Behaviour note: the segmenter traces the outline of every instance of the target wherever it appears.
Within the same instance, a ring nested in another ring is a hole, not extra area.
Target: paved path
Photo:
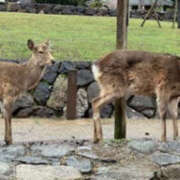
[[[88,119],[68,121],[69,120],[55,119],[45,119],[30,118],[26,119],[12,119],[13,125],[13,137],[15,142],[41,141],[52,140],[72,139],[73,136],[77,139],[92,139],[92,131],[93,133],[92,124],[92,120]],[[148,120],[134,120],[130,119],[132,120],[127,120],[127,138],[137,138],[148,137],[144,134],[148,132],[151,135],[147,136],[159,139],[161,132],[161,127],[160,120],[156,119]],[[104,138],[113,138],[113,134],[114,130],[113,121],[112,119],[107,119],[103,121]],[[4,120],[0,119],[1,126],[0,127],[0,141],[4,140]],[[172,124],[171,120],[167,120],[168,133],[168,137],[172,138]],[[179,122],[179,130],[180,128],[180,120]]]

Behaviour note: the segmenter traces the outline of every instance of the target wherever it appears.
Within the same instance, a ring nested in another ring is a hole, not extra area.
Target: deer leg
[[[100,117],[100,108],[105,104],[112,100],[112,99],[116,97],[116,94],[112,93],[111,93],[104,95],[100,95],[100,96],[94,99],[93,99],[92,103],[93,113],[94,131],[94,143],[96,143],[102,140],[103,137],[102,128]]]
[[[161,141],[165,142],[166,140],[166,122],[167,108],[167,103],[163,100],[158,98],[158,102],[157,100],[159,111],[161,121],[162,131],[161,137]]]
[[[176,140],[178,136],[178,124],[177,120],[178,114],[178,101],[179,103],[178,99],[174,99],[169,102],[171,103],[168,103],[168,109],[171,116],[173,120],[173,139]]]
[[[4,114],[3,114],[5,121],[5,143],[8,145],[12,144],[12,129],[11,124],[12,108],[12,98],[7,98],[3,100]]]

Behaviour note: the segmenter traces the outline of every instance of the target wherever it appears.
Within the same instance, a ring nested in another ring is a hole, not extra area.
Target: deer
[[[32,51],[32,55],[28,61],[19,64],[11,62],[0,62],[0,101],[2,101],[2,107],[3,117],[5,120],[5,137],[4,135],[5,144],[8,145],[12,144],[12,129],[11,125],[12,111],[12,107],[17,97],[18,97],[26,91],[33,89],[37,86],[43,75],[45,71],[47,66],[52,64],[52,60],[54,59],[50,51],[49,42],[50,41],[46,41],[40,44],[35,44],[33,40],[29,39],[27,42],[27,47]]]
[[[97,143],[103,140],[102,126],[99,112],[102,106],[117,99],[123,100],[126,96],[133,95],[156,96],[157,107],[161,121],[161,126],[162,130],[161,135],[161,141],[167,141],[166,133],[166,124],[167,112],[173,120],[173,140],[177,139],[178,135],[178,126],[177,122],[178,112],[178,104],[180,100],[180,57],[174,55],[134,50],[116,50],[94,62],[92,66],[92,70],[94,77],[97,82],[99,86],[100,91],[99,95],[92,100],[93,117],[94,133],[93,142]]]

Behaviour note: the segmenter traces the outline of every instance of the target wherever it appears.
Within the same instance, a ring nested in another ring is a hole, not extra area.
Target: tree
[[[117,40],[116,45],[117,49],[122,49],[127,48],[127,30],[128,6],[128,0],[117,0],[117,38],[116,36]],[[115,105],[115,125],[114,138],[117,139],[125,138],[126,136],[126,127],[125,108],[125,102],[124,98],[119,98],[121,99],[116,100]]]

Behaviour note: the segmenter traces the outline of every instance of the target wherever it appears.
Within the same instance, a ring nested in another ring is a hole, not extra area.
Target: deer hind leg
[[[6,97],[3,101],[3,116],[5,120],[5,143],[8,145],[12,144],[12,129],[11,124],[12,110],[13,98],[11,97]]]
[[[94,130],[94,143],[96,143],[102,140],[103,139],[103,135],[101,122],[100,117],[100,108],[104,105],[111,101],[111,100],[117,96],[115,93],[107,93],[109,94],[101,95],[100,96],[95,98],[95,100],[94,98],[92,102],[93,114]]]
[[[177,120],[178,114],[178,108],[179,98],[178,98],[171,100],[168,104],[168,108],[171,118],[172,116],[173,124],[173,139],[176,140],[178,136],[178,124]]]
[[[167,109],[167,103],[163,98],[159,98],[158,96],[157,100],[158,98],[157,102],[160,116],[162,129],[161,140],[161,141],[165,142],[167,139],[166,124]]]

